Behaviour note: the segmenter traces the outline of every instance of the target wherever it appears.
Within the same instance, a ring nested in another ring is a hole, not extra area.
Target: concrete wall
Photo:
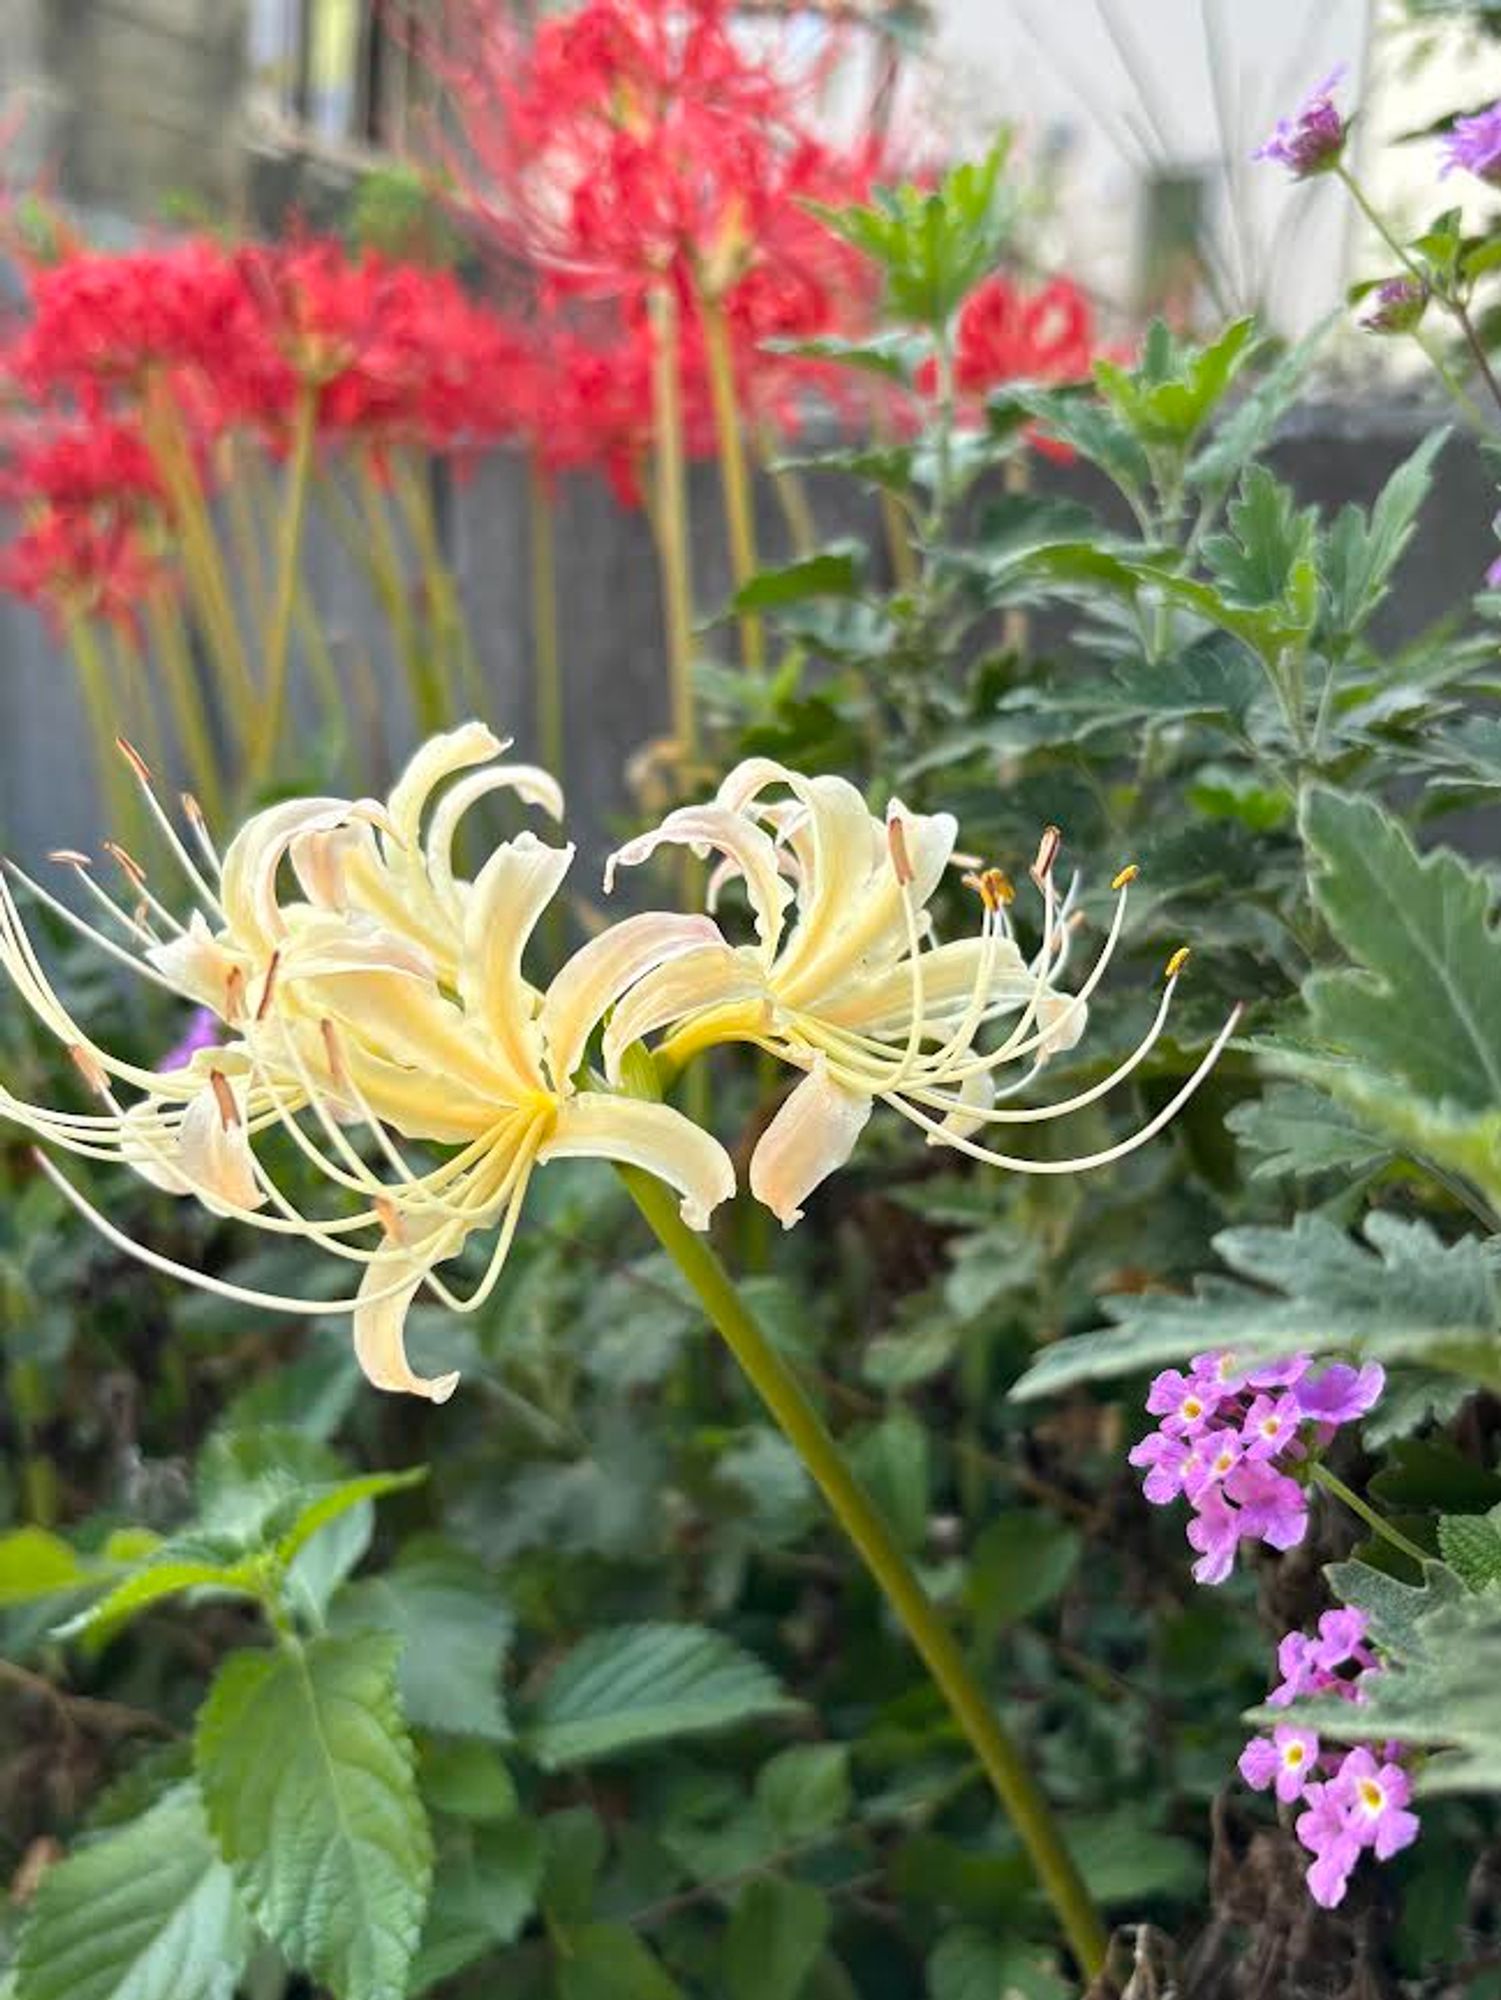
[[[623,512],[599,483],[578,480],[564,490],[558,527],[562,645],[568,692],[566,777],[571,805],[571,828],[587,864],[599,855],[631,803],[622,771],[634,752],[668,728],[656,567],[644,518]],[[32,858],[57,844],[92,846],[103,833],[71,670],[29,610],[0,598],[0,837],[16,854]],[[451,496],[451,535],[489,694],[488,720],[534,752],[526,485],[521,465],[506,456],[486,464]],[[1382,642],[1394,646],[1464,606],[1493,554],[1494,484],[1469,439],[1456,438],[1440,462],[1437,487],[1379,628]],[[1367,504],[1431,419],[1427,411],[1359,409],[1309,412],[1281,441],[1275,460],[1304,496],[1331,511],[1350,498]],[[375,715],[351,712],[348,725],[362,784],[373,784],[411,747],[412,723],[376,619],[335,538],[315,536],[308,566],[326,630],[346,655],[369,654],[388,692]],[[728,581],[712,470],[699,469],[693,499],[697,601],[707,608],[723,603]],[[841,487],[814,492],[816,511],[825,530],[876,538],[873,511]],[[774,556],[782,545],[776,507],[761,494],[763,546]],[[1079,471],[1046,469],[1044,478],[1078,492],[1089,482]]]

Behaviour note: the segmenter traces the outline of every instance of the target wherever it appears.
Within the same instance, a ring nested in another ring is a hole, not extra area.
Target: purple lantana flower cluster
[[[1320,82],[1306,98],[1292,119],[1279,119],[1272,133],[1252,158],[1271,160],[1288,168],[1295,178],[1302,179],[1332,169],[1342,156],[1348,129],[1347,123],[1332,99],[1346,72],[1343,63]]]
[[[1241,1541],[1260,1541],[1281,1551],[1299,1544],[1307,1528],[1308,1504],[1304,1483],[1294,1475],[1306,1466],[1312,1449],[1323,1450],[1340,1426],[1363,1416],[1380,1396],[1386,1376],[1378,1363],[1356,1368],[1339,1362],[1316,1371],[1309,1355],[1241,1365],[1229,1351],[1215,1350],[1194,1357],[1188,1372],[1166,1369],[1153,1380],[1146,1405],[1160,1424],[1130,1452],[1130,1463],[1145,1470],[1144,1493],[1153,1504],[1168,1505],[1182,1497],[1194,1511],[1186,1535],[1198,1557],[1192,1572],[1198,1582],[1218,1585],[1230,1574]]]
[[[1272,1789],[1282,1805],[1302,1805],[1294,1825],[1298,1840],[1313,1857],[1306,1877],[1311,1894],[1324,1907],[1333,1908],[1343,1900],[1353,1868],[1367,1850],[1384,1861],[1414,1841],[1420,1822],[1409,1809],[1410,1783],[1400,1744],[1385,1744],[1379,1756],[1368,1747],[1324,1749],[1315,1732],[1291,1722],[1275,1726],[1270,1736],[1254,1737],[1238,1760],[1242,1778],[1256,1790]],[[1286,1707],[1305,1694],[1331,1695],[1359,1704],[1372,1677],[1385,1671],[1368,1641],[1366,1617],[1360,1610],[1347,1608],[1323,1613],[1316,1637],[1294,1632],[1283,1638],[1277,1654],[1281,1680],[1268,1696],[1269,1706]]]
[[[1473,116],[1459,118],[1444,139],[1444,155],[1441,178],[1456,170],[1468,171],[1492,185],[1501,185],[1501,102]]]

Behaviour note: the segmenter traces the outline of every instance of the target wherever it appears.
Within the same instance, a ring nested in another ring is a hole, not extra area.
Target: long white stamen
[[[4,865],[32,896],[77,934],[85,938],[92,945],[140,977],[179,998],[179,989],[140,957],[121,946],[55,897],[13,862],[6,860]],[[73,867],[77,878],[129,927],[133,936],[144,939],[147,935],[134,927],[88,873],[70,858],[64,865]]]
[[[214,914],[223,914],[216,892],[210,886],[187,850],[158,797],[147,765],[123,738],[117,738],[117,744],[134,774],[139,788],[155,821],[194,891]]]

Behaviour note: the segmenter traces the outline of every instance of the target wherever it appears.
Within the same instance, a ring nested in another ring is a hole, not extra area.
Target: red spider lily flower
[[[2,442],[9,460],[0,476],[0,496],[19,501],[43,500],[65,511],[85,511],[106,503],[128,506],[159,506],[163,496],[159,472],[137,424],[122,418],[103,416],[92,422],[80,422],[53,429],[29,428]]]
[[[959,309],[954,337],[954,383],[963,417],[974,418],[974,406],[990,392],[1012,382],[1063,384],[1089,380],[1095,357],[1104,351],[1086,295],[1067,278],[1053,278],[1030,294],[1005,274],[996,273],[977,286]],[[1034,428],[1028,436],[1041,452],[1062,462],[1073,458],[1071,449]],[[918,372],[916,387],[921,395],[932,398],[938,386],[936,362],[928,360]]]
[[[169,573],[141,530],[126,517],[58,507],[41,508],[0,558],[0,586],[38,607],[60,631],[73,618],[98,618],[135,633],[141,606],[151,592],[168,580]]]

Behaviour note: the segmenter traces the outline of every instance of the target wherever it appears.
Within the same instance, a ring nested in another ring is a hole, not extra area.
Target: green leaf
[[[767,1668],[733,1642],[708,1629],[691,1625],[645,1624],[597,1631],[579,1645],[555,1671],[535,1709],[526,1740],[541,1765],[556,1770],[614,1755],[653,1742],[725,1728],[795,1708]]]
[[[297,1508],[289,1524],[276,1541],[276,1553],[281,1561],[289,1565],[314,1537],[352,1510],[371,1500],[412,1488],[428,1478],[427,1467],[415,1467],[403,1471],[377,1472],[355,1476],[329,1487]]]
[[[1246,317],[1231,324],[1216,340],[1198,349],[1177,344],[1161,321],[1152,327],[1144,346],[1142,364],[1133,372],[1108,361],[1096,362],[1095,378],[1103,394],[1143,443],[1186,449],[1210,419],[1253,350],[1255,322]]]
[[[194,1755],[213,1833],[253,1916],[293,1964],[332,1988],[338,2000],[402,2000],[427,1901],[432,1864],[431,1842],[416,1786],[413,1754],[395,1694],[396,1641],[372,1634],[349,1638],[324,1637],[273,1652],[232,1654],[220,1669],[198,1719]]]
[[[515,1624],[493,1578],[475,1558],[439,1541],[422,1539],[408,1545],[393,1568],[345,1587],[331,1605],[330,1623],[337,1632],[371,1630],[392,1632],[401,1643],[397,1682],[407,1721],[421,1728],[506,1742],[512,1735],[498,1688],[501,1664]]]
[[[1470,1591],[1483,1591],[1501,1584],[1501,1526],[1494,1515],[1481,1516],[1443,1516],[1438,1523],[1439,1545],[1444,1559]]]
[[[726,1933],[724,1951],[724,1990],[729,2000],[796,2000],[824,1947],[832,1917],[827,1896],[811,1884],[763,1875],[747,1883],[737,1898]]]
[[[544,1841],[537,1823],[517,1817],[501,1824],[450,1830],[441,1843],[435,1871],[433,1894],[419,1952],[411,1972],[409,1991],[417,1995],[486,1956],[513,1943],[536,1908],[544,1858]]]
[[[859,1476],[900,1539],[908,1548],[916,1548],[927,1536],[931,1467],[931,1443],[926,1429],[906,1408],[898,1407],[857,1437],[849,1452]]]
[[[1253,1162],[1249,1171],[1252,1179],[1293,1176],[1301,1178],[1329,1172],[1360,1173],[1390,1158],[1391,1146],[1370,1132],[1355,1116],[1317,1090],[1298,1084],[1273,1084],[1263,1096],[1234,1107],[1225,1121]]]
[[[1394,572],[1411,539],[1419,513],[1432,485],[1432,465],[1451,434],[1445,428],[1431,433],[1390,477],[1367,518],[1353,502],[1343,509],[1323,540],[1319,565],[1326,597],[1325,622],[1328,631],[1346,642],[1361,630],[1387,594]]]
[[[1096,1901],[1105,1906],[1139,1907],[1142,1902],[1162,1896],[1189,1897],[1203,1892],[1205,1868],[1203,1853],[1188,1841],[1156,1831],[1143,1824],[1141,1808],[1132,1803],[1089,1817],[1065,1822],[1065,1839]]]
[[[1027,1618],[1055,1599],[1069,1583],[1082,1554],[1083,1540],[1075,1529],[1042,1510],[1013,1508],[983,1529],[976,1543],[967,1587],[975,1624],[982,1641],[989,1643],[1006,1627]]]
[[[1209,443],[1196,455],[1188,469],[1189,481],[1202,490],[1226,490],[1246,465],[1264,449],[1282,416],[1289,409],[1329,333],[1345,317],[1337,310],[1329,314],[1283,354],[1259,379],[1215,430]]]
[[[1078,1382],[1143,1371],[1211,1346],[1249,1354],[1349,1352],[1364,1359],[1397,1360],[1418,1357],[1431,1366],[1501,1386],[1501,1354],[1495,1338],[1501,1315],[1495,1268],[1474,1238],[1443,1245],[1428,1226],[1377,1212],[1364,1220],[1367,1249],[1325,1217],[1304,1213],[1286,1230],[1246,1228],[1223,1231],[1213,1246],[1244,1284],[1212,1276],[1198,1279],[1193,1296],[1147,1294],[1103,1301],[1115,1329],[1058,1342],[1038,1359],[1011,1391],[1020,1400],[1051,1394]]]
[[[1292,630],[1302,631],[1312,624],[1316,509],[1298,507],[1293,493],[1264,466],[1254,463],[1244,474],[1238,494],[1227,509],[1228,532],[1204,537],[1204,559],[1227,605],[1253,610],[1268,606],[1284,610]]]
[[[865,584],[866,560],[863,546],[853,542],[835,543],[816,554],[781,567],[761,571],[734,594],[731,607],[735,612],[776,610],[811,599],[835,597],[853,598],[859,595]]]
[[[1302,804],[1302,829],[1313,864],[1313,889],[1317,906],[1357,970],[1316,973],[1304,988],[1320,1036],[1377,1068],[1391,1070],[1404,1084],[1431,1100],[1493,1113],[1501,1102],[1501,939],[1494,926],[1494,893],[1489,877],[1446,848],[1419,857],[1404,829],[1376,803],[1313,787]]]
[[[1069,2000],[1072,1991],[1043,1956],[1027,1945],[1000,1942],[974,1926],[960,1925],[942,1936],[927,1962],[927,1993],[930,2000]]]
[[[792,1845],[813,1839],[839,1824],[851,1807],[848,1747],[839,1743],[795,1745],[778,1753],[758,1772],[755,1790],[757,1800],[784,1844]]]
[[[15,2000],[230,2000],[251,1950],[252,1929],[229,1872],[210,1839],[196,1786],[178,1785],[145,1814],[78,1850],[44,1874],[20,1940]]]
[[[419,1740],[419,1779],[423,1797],[435,1809],[454,1818],[478,1821],[494,1821],[512,1818],[520,1810],[516,1785],[506,1764],[496,1750],[464,1738],[430,1735]]]
[[[268,1579],[263,1565],[250,1558],[226,1565],[174,1554],[172,1543],[89,1606],[55,1628],[55,1636],[65,1639],[86,1638],[101,1646],[139,1614],[164,1599],[191,1589],[205,1589],[219,1595],[256,1598],[265,1595]]]
[[[38,1527],[24,1527],[0,1536],[0,1607],[15,1605],[92,1586],[103,1580],[98,1566],[88,1563],[66,1540]]]
[[[682,2000],[681,1990],[636,1933],[622,1924],[595,1923],[564,1933],[558,1942],[557,1983],[558,2000]]]

